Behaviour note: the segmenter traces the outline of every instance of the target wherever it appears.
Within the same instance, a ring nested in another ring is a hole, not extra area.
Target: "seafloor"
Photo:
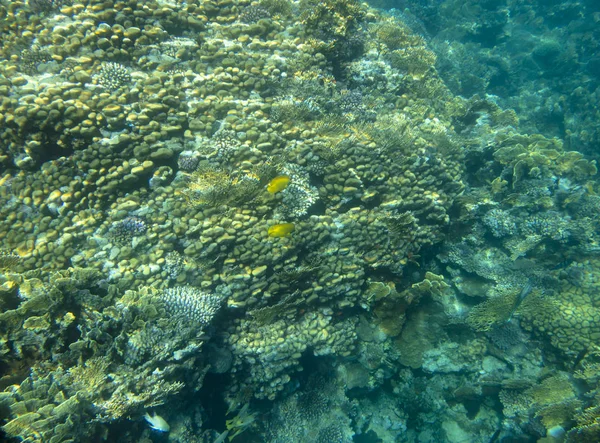
[[[600,6],[591,1],[450,0],[444,1],[268,0],[105,0],[0,0],[0,440],[9,442],[344,443],[453,443],[600,442],[600,191],[596,163],[600,150]]]

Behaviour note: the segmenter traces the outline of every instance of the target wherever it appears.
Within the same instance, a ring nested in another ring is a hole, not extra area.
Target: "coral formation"
[[[131,79],[131,77],[128,71],[124,66],[114,62],[107,62],[109,63],[102,64],[98,70],[96,76],[97,83],[107,89],[117,89],[129,83]]]
[[[562,134],[532,132],[532,119],[502,106],[509,102],[485,94],[497,84],[493,73],[511,68],[499,62],[495,69],[476,65],[461,82],[448,76],[486,36],[490,45],[504,41],[501,30],[514,24],[494,6],[469,3],[451,12],[453,0],[439,5],[449,32],[473,42],[442,41],[427,34],[435,17],[422,23],[408,10],[386,13],[354,0],[169,1],[73,3],[39,0],[0,3],[0,382],[0,420],[6,438],[25,441],[67,441],[126,440],[311,442],[392,441],[490,442],[495,438],[538,438],[562,428],[569,438],[598,435],[598,267],[600,206],[596,159],[588,155],[596,135],[569,121]],[[547,36],[532,46],[529,60],[545,70],[580,58],[582,53]],[[473,27],[457,26],[460,10]],[[144,416],[165,434],[153,436]],[[571,91],[567,99],[573,113],[577,91]],[[451,90],[481,93],[467,99]],[[423,2],[415,2],[415,15],[427,10]],[[589,109],[592,98],[584,96],[581,109]],[[528,5],[511,5],[524,14]]]

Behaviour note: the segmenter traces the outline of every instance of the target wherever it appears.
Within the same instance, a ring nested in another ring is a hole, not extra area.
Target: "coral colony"
[[[0,441],[49,443],[110,441],[194,443],[513,442],[600,442],[600,187],[597,176],[600,10],[596,2],[371,1],[341,0],[67,1],[0,1]]]

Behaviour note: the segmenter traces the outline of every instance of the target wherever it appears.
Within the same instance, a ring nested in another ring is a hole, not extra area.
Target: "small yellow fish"
[[[278,238],[285,237],[294,231],[295,227],[293,223],[283,223],[281,224],[277,224],[269,227],[268,232],[268,237],[274,237]]]
[[[281,175],[274,178],[268,183],[267,187],[267,191],[272,194],[274,194],[283,191],[288,185],[290,181],[290,177],[285,175]]]

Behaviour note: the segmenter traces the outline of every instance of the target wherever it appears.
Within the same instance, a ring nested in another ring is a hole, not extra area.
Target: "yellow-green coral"
[[[573,418],[581,409],[583,402],[574,398],[570,399],[548,405],[540,408],[536,413],[536,417],[540,417],[541,421],[547,429],[557,426],[567,426]]]
[[[536,405],[547,405],[562,402],[566,400],[570,400],[576,397],[576,390],[567,373],[562,372],[545,379],[540,383],[530,388],[527,392],[532,398]]]
[[[279,16],[284,17],[289,16],[293,11],[292,7],[292,3],[288,0],[262,0],[258,3],[260,7],[265,9],[275,16]]]
[[[412,292],[420,295],[426,293],[430,293],[438,295],[443,295],[450,287],[445,281],[443,275],[437,275],[431,272],[427,271],[424,280],[418,283],[412,285]]]
[[[388,20],[376,26],[375,30],[375,34],[378,39],[387,46],[390,51],[393,51],[408,46],[415,46],[419,45],[424,46],[425,44],[424,40],[420,37],[412,32],[408,27],[401,22],[396,20]]]
[[[16,254],[0,250],[0,270],[14,270],[21,261],[21,257]]]
[[[598,298],[600,282],[594,271],[600,264],[599,260],[590,260],[585,270],[585,277],[581,285],[576,286],[567,281],[562,281],[555,294],[551,296],[537,296],[533,294],[524,301],[520,309],[524,327],[534,330],[543,335],[547,335],[553,345],[565,352],[571,354],[586,350],[590,351],[597,348],[600,337],[600,299]]]
[[[264,180],[253,172],[237,174],[230,173],[226,170],[204,165],[189,176],[187,187],[182,191],[188,201],[193,204],[213,206],[220,205],[242,204],[251,201],[262,190]]]
[[[108,377],[108,367],[110,366],[110,362],[107,358],[101,357],[94,357],[83,363],[73,367],[68,372],[74,385],[81,389],[87,389],[91,391],[98,391],[106,381]]]
[[[544,177],[554,174],[561,176],[567,175],[575,179],[583,180],[598,173],[595,160],[587,160],[581,153],[574,151],[564,151],[562,142],[558,139],[549,139],[537,134],[528,136],[513,134],[504,136],[500,141],[501,145],[494,153],[495,160],[512,168],[513,172],[513,186],[527,175],[537,177]]]
[[[600,312],[600,308],[595,307],[588,304],[579,305],[577,301],[580,297],[576,296],[574,302],[570,302],[562,300],[556,302],[555,309],[551,311],[541,314],[538,320],[533,319],[533,325],[539,330],[543,332],[548,331],[552,334],[551,341],[554,345],[563,350],[569,352],[580,351],[597,345],[600,334],[600,325],[595,319],[599,318]]]
[[[593,405],[579,412],[575,417],[577,424],[569,434],[577,437],[585,441],[594,442],[600,440],[600,403],[597,397]]]
[[[320,30],[325,33],[331,33],[338,37],[343,37],[347,35],[364,15],[365,12],[361,4],[355,0],[344,0],[340,1],[330,0],[323,1],[309,0],[302,0],[299,5],[301,13],[300,17],[302,22],[308,29]]]
[[[572,419],[576,412],[580,410],[582,402],[576,398],[577,394],[575,387],[566,373],[561,372],[546,379],[527,390],[527,394],[531,396],[533,404],[537,410],[535,415],[541,417],[542,422],[548,429],[554,426],[562,425],[566,425],[568,421]]]
[[[410,73],[411,75],[418,76],[423,76],[435,65],[436,57],[434,53],[423,46],[417,46],[415,47],[400,49],[392,51],[390,55],[390,62],[393,67],[401,71]]]
[[[518,288],[492,297],[477,305],[472,308],[467,317],[467,324],[477,331],[489,331],[495,325],[507,321],[515,304],[520,292]]]

